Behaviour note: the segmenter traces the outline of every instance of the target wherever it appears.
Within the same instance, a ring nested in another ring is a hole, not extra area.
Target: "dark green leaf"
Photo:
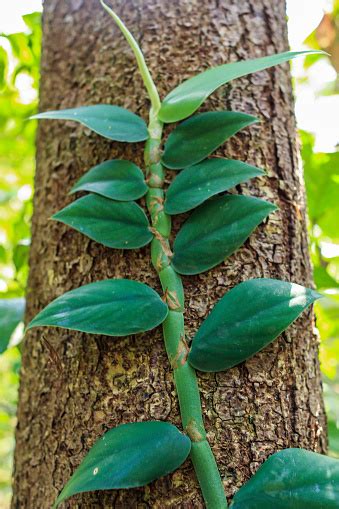
[[[231,509],[315,509],[337,509],[339,505],[339,460],[302,449],[287,449],[278,452],[269,457],[256,473],[236,494],[231,505]]]
[[[264,174],[263,171],[240,161],[215,158],[215,159],[206,160],[197,165],[189,167],[179,173],[167,190],[165,205],[165,212],[169,214],[177,214],[185,212],[194,208],[199,205],[212,196],[229,189],[251,178]]]
[[[165,166],[171,169],[180,169],[197,163],[203,160],[221,145],[229,138],[245,127],[258,121],[255,117],[243,113],[228,111],[217,111],[215,112],[208,112],[199,114],[178,125],[174,131],[170,134],[166,143],[163,158],[163,162]]]
[[[102,163],[90,169],[84,176],[80,178],[72,188],[71,193],[79,191],[90,191],[111,199],[121,201],[128,201],[138,199],[146,193],[148,188],[145,182],[143,172],[132,162],[124,160],[110,160]]]
[[[191,365],[202,371],[213,372],[229,369],[252,356],[271,342],[280,334],[311,304],[321,295],[312,290],[296,284],[268,278],[247,280],[238,285],[227,293],[216,305],[201,326],[193,339],[192,348],[188,358]]]
[[[202,205],[193,213],[180,230],[174,242],[174,251],[173,266],[178,273],[188,275],[201,273],[217,265],[234,252],[243,244],[258,224],[273,211],[276,210],[276,206],[269,202],[252,197],[233,195],[229,195],[211,199]]]
[[[92,239],[108,247],[120,249],[128,249],[139,248],[146,245],[152,240],[153,236],[149,229],[149,222],[142,208],[133,202],[119,202],[111,200],[95,194],[90,194],[77,200],[52,216],[52,218],[64,223],[68,225]]]
[[[158,478],[166,475],[177,469],[186,459],[190,451],[191,443],[188,437],[183,434],[172,424],[159,421],[142,422],[123,424],[109,431],[94,444],[60,494],[54,506],[55,508],[63,501],[74,494],[91,491],[139,487],[148,484]]]
[[[116,106],[100,104],[98,105],[85,106],[57,111],[49,111],[35,115],[30,118],[41,119],[72,120],[80,123],[102,136],[112,140],[126,142],[134,142],[143,141],[148,138],[148,133],[146,123],[142,118],[126,109]]]
[[[28,328],[39,326],[55,326],[89,333],[116,336],[122,336],[134,334],[150,330],[162,323],[166,317],[168,310],[167,306],[153,289],[146,285],[136,281],[124,279],[115,279],[95,282],[68,292],[54,300],[37,315],[29,324]]]
[[[203,72],[185,81],[178,86],[167,95],[163,101],[158,117],[164,122],[175,122],[183,119],[194,113],[210,94],[218,88],[232,80],[285,62],[299,55],[314,53],[323,53],[323,52],[311,50],[313,51],[286,52],[255,59],[237,62],[221,65]]]
[[[11,337],[18,324],[23,320],[24,313],[25,307],[25,298],[11,298],[9,299],[0,299],[0,353],[6,350]]]

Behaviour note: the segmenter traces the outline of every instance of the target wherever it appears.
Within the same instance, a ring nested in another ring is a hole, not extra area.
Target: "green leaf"
[[[290,448],[276,453],[269,457],[256,473],[236,494],[231,505],[231,509],[243,509],[247,508],[256,509],[337,509],[339,505],[339,460],[302,449],[294,449]]]
[[[0,299],[0,353],[4,352],[6,349],[13,333],[19,323],[23,321],[25,306],[25,298],[11,298],[9,299]]]
[[[255,59],[242,61],[221,65],[217,67],[209,69],[183,82],[173,90],[165,97],[158,115],[160,120],[167,123],[179,121],[189,116],[196,111],[207,98],[212,93],[218,88],[232,80],[285,62],[300,55],[321,53],[325,52],[310,50],[312,51],[286,52]]]
[[[98,105],[85,106],[57,111],[49,111],[32,116],[31,119],[45,119],[68,120],[79,122],[98,134],[111,140],[126,142],[134,142],[143,141],[148,138],[148,133],[146,123],[142,118],[126,109],[116,106],[100,104]]]
[[[321,296],[317,292],[299,285],[274,279],[263,278],[246,281],[238,285],[228,292],[216,305],[196,333],[188,359],[192,366],[202,371],[213,372],[226,370],[249,358],[269,344],[278,336],[311,304]]]
[[[149,229],[149,224],[148,219],[142,208],[138,206],[135,202],[119,202],[111,200],[95,194],[90,194],[77,200],[52,216],[52,218],[68,225],[92,239],[108,247],[120,249],[130,249],[139,248],[146,245],[152,240],[153,236]]]
[[[8,58],[7,53],[4,48],[0,46],[0,90],[6,83],[6,77],[8,65]]]
[[[190,275],[201,273],[217,265],[234,252],[243,244],[258,224],[273,211],[278,208],[271,203],[260,199],[245,196],[229,195],[211,199],[199,207],[184,224],[177,236],[174,243],[174,255],[172,263],[176,271],[181,274]]]
[[[313,275],[315,284],[318,289],[337,288],[339,288],[339,284],[336,280],[331,277],[331,275],[327,272],[326,267],[325,267],[321,265],[317,266],[314,266],[313,271]]]
[[[100,281],[88,284],[74,290],[67,292],[50,303],[29,323],[28,328],[40,326],[53,326],[95,334],[102,334],[112,336],[124,336],[143,332],[154,328],[164,321],[168,312],[167,306],[153,289],[143,283],[126,279],[113,279]]]
[[[191,210],[205,201],[212,196],[225,191],[251,178],[264,174],[264,171],[240,161],[215,158],[203,161],[199,164],[187,168],[179,173],[167,190],[165,205],[165,212],[169,214],[179,214]]]
[[[29,242],[23,242],[20,242],[14,247],[13,252],[13,262],[15,266],[17,272],[24,266],[28,264],[29,246]]]
[[[75,494],[89,491],[141,487],[160,477],[167,475],[178,468],[185,460],[190,452],[191,444],[190,439],[179,431],[175,426],[166,422],[154,421],[123,424],[110,430],[94,444],[60,494],[54,506],[57,507],[62,501]]]
[[[146,193],[148,188],[145,182],[143,173],[140,168],[130,161],[122,160],[108,160],[92,168],[79,179],[73,187],[70,194],[80,191],[89,191],[114,200],[123,201],[135,200],[141,197]]]
[[[243,113],[228,111],[217,111],[198,114],[182,123],[177,126],[174,131],[170,134],[166,143],[162,160],[164,165],[171,169],[180,169],[197,163],[203,160],[221,145],[229,138],[242,129],[258,121],[255,117]]]

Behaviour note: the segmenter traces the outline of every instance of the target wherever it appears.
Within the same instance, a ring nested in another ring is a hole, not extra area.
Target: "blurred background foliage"
[[[22,335],[22,325],[16,328],[23,314],[25,289],[28,270],[28,254],[30,238],[30,219],[32,211],[32,197],[35,151],[35,122],[26,121],[37,109],[41,36],[41,12],[24,15],[24,31],[16,33],[0,33],[0,198],[0,353],[4,351],[0,357],[0,509],[9,507],[15,420],[20,360],[20,350],[16,345],[6,349],[9,338],[13,344],[18,342]]]
[[[41,15],[39,11],[23,16],[23,27],[20,32],[0,30],[0,231],[0,353],[0,409],[0,509],[9,507],[16,406],[20,363],[20,340],[22,336],[22,324],[17,325],[23,314],[25,289],[28,270],[28,255],[30,239],[30,221],[32,206],[36,122],[26,121],[37,109],[41,36]],[[321,15],[316,27],[305,39],[304,45],[314,48],[321,48],[331,53],[331,57],[310,56],[293,64],[297,119],[301,128],[300,134],[308,203],[310,246],[316,286],[325,296],[316,306],[317,326],[321,340],[320,354],[328,419],[330,454],[339,456],[339,210],[339,167],[338,136],[334,129],[333,114],[338,105],[339,91],[338,71],[339,67],[339,0],[329,2],[325,0],[327,12]],[[301,12],[309,12],[318,0],[305,4],[291,0],[288,4],[290,20],[289,24],[291,45],[295,48],[294,34],[300,37],[300,17],[295,9],[299,8]]]

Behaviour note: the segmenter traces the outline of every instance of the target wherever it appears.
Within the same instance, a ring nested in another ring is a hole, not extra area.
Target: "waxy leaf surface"
[[[192,347],[188,358],[191,365],[202,371],[213,372],[226,370],[249,358],[273,341],[280,334],[311,304],[321,296],[315,291],[296,284],[278,280],[262,278],[249,280],[238,285],[231,290],[218,302],[197,332],[193,340]]]
[[[203,272],[217,265],[239,248],[249,236],[258,224],[260,224],[267,215],[276,210],[276,206],[269,202],[260,199],[244,196],[232,195],[214,198],[199,207],[183,225],[174,242],[174,256],[172,262],[175,269],[179,274],[191,275]]]
[[[251,178],[264,174],[263,171],[240,161],[214,158],[202,162],[196,165],[187,168],[180,172],[169,187],[166,194],[165,208],[165,212],[169,214],[179,214],[190,210],[196,207],[214,195],[227,190]]]
[[[188,437],[180,432],[175,426],[167,422],[155,421],[134,423],[123,424],[109,431],[94,444],[60,494],[54,506],[55,508],[63,501],[74,494],[89,491],[138,487],[148,484],[154,480],[170,473],[181,465],[190,453],[191,443]]]
[[[162,103],[159,115],[160,120],[167,123],[179,121],[189,116],[196,111],[209,95],[221,86],[236,78],[259,71],[263,70],[272,66],[283,63],[300,55],[309,54],[324,53],[321,51],[312,50],[310,51],[286,52],[255,59],[242,61],[222,65],[207,70],[185,81],[178,86],[167,95]]]
[[[162,160],[164,165],[168,168],[173,169],[179,169],[196,164],[204,159],[208,156],[228,139],[242,129],[258,121],[255,117],[240,112],[224,111],[218,111],[198,114],[182,123],[177,126],[174,131],[170,134],[166,143]]]
[[[57,111],[48,111],[32,116],[33,119],[45,119],[68,120],[79,122],[98,134],[111,140],[126,142],[134,142],[143,141],[148,138],[148,133],[146,123],[142,118],[128,110],[117,106],[101,104],[61,110]]]
[[[137,200],[147,192],[147,186],[145,182],[143,173],[140,168],[130,161],[122,160],[108,160],[92,168],[80,178],[72,188],[71,193],[82,191],[89,191],[114,200],[123,201]]]
[[[142,208],[138,206],[135,202],[119,202],[94,194],[90,194],[75,201],[63,209],[52,216],[52,218],[70,226],[90,238],[108,247],[120,249],[128,249],[139,248],[146,245],[152,240],[153,236],[149,229],[149,224],[148,219]]]
[[[167,306],[162,300],[158,293],[148,286],[136,281],[124,279],[113,279],[91,283],[70,291],[57,298],[44,308],[29,324],[28,328],[39,326],[55,326],[89,333],[116,336],[124,336],[139,333],[152,329],[162,323],[166,317],[168,312]]]
[[[6,350],[11,337],[18,324],[23,320],[24,313],[25,307],[25,298],[11,298],[9,299],[0,299],[0,353]]]
[[[286,449],[276,453],[269,457],[250,480],[236,493],[231,504],[231,509],[316,509],[337,509],[339,505],[339,460],[302,449]]]

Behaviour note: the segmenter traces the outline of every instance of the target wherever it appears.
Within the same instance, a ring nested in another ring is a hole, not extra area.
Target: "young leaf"
[[[166,143],[162,160],[164,165],[171,169],[179,169],[196,164],[204,159],[220,146],[229,138],[245,127],[246,127],[258,121],[255,117],[242,113],[230,111],[218,111],[214,112],[208,112],[199,114],[178,125],[169,136]]]
[[[278,452],[269,457],[250,480],[236,493],[231,504],[230,509],[242,509],[246,508],[257,509],[293,509],[337,509],[339,505],[339,459],[332,458],[303,449],[294,449],[290,448]]]
[[[17,326],[23,319],[24,312],[25,308],[25,298],[10,298],[8,299],[0,299],[0,353],[5,351],[12,335]]]
[[[146,245],[152,240],[153,236],[149,229],[149,224],[148,219],[142,208],[138,206],[135,202],[119,202],[111,200],[95,194],[90,194],[77,200],[52,216],[52,218],[70,226],[90,238],[108,247],[120,249],[130,249],[139,248]]]
[[[143,196],[147,191],[147,186],[145,182],[143,173],[140,168],[133,163],[125,160],[108,160],[92,168],[79,179],[73,187],[70,194],[80,191],[89,191],[114,200],[123,201],[128,201],[137,199]]]
[[[142,118],[126,109],[117,106],[100,104],[102,105],[97,105],[85,106],[57,111],[49,111],[32,116],[31,119],[45,119],[68,120],[79,122],[98,134],[111,140],[126,142],[134,142],[143,141],[148,138],[148,133],[146,123]]]
[[[243,244],[258,224],[273,211],[276,210],[276,206],[269,202],[259,199],[245,196],[229,195],[212,199],[199,207],[184,224],[177,236],[174,243],[174,256],[172,262],[175,269],[179,274],[190,275],[201,273],[217,265],[234,252]]]
[[[185,460],[190,452],[191,444],[190,439],[170,423],[158,421],[149,421],[124,424],[110,430],[98,440],[90,450],[63,489],[53,507],[58,507],[60,503],[76,493],[99,490],[131,488],[143,486],[158,478],[166,475],[177,469]]]
[[[196,165],[187,168],[181,172],[177,176],[169,187],[166,194],[165,211],[168,214],[179,214],[191,210],[218,193],[223,192],[235,186],[240,183],[257,176],[263,175],[264,171],[240,161],[215,158],[204,161]]]
[[[206,98],[218,88],[232,80],[285,62],[300,55],[307,54],[324,54],[324,52],[315,50],[308,51],[286,52],[255,59],[226,64],[213,68],[207,70],[183,82],[173,90],[165,97],[158,115],[160,120],[167,123],[174,122],[184,119],[194,113],[206,99]]]
[[[311,304],[321,296],[311,289],[295,284],[274,279],[263,278],[246,281],[238,285],[231,290],[218,302],[197,332],[193,340],[192,347],[188,358],[191,365],[200,371],[214,372],[228,369],[249,358],[269,344],[278,336]]]
[[[112,336],[124,336],[143,332],[154,328],[164,321],[168,312],[167,306],[162,300],[158,293],[145,284],[136,281],[124,279],[113,279],[100,281],[88,284],[74,290],[67,292],[50,303],[31,321],[27,328],[42,326],[53,326],[95,334],[102,334]]]

